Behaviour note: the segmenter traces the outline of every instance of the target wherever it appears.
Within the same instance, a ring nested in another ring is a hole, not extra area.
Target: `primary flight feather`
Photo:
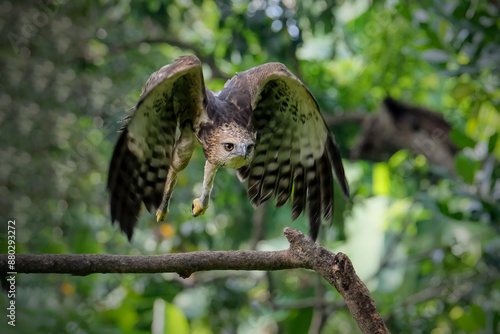
[[[237,74],[225,84],[219,95],[205,88],[201,63],[197,57],[191,55],[178,58],[174,63],[163,67],[148,79],[133,114],[124,128],[117,143],[111,160],[107,187],[110,193],[112,221],[119,220],[120,227],[130,239],[138,219],[142,202],[149,211],[156,209],[157,221],[163,220],[168,213],[169,202],[180,171],[187,166],[197,143],[201,143],[206,159],[203,186],[201,196],[193,201],[191,213],[194,217],[203,214],[209,206],[210,194],[217,169],[221,167],[235,168],[241,181],[248,180],[248,195],[254,206],[275,197],[278,207],[292,200],[292,219],[296,219],[307,207],[309,216],[310,236],[316,240],[322,217],[326,220],[332,219],[333,203],[333,170],[342,191],[347,198],[349,192],[340,154],[332,135],[328,130],[315,99],[302,82],[297,78],[282,63],[267,63]]]

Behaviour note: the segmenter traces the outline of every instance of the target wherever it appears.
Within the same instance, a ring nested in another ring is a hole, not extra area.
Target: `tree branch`
[[[289,249],[278,251],[206,251],[148,256],[115,255],[93,254],[20,254],[15,256],[15,269],[9,267],[7,254],[0,254],[0,268],[3,273],[14,271],[18,273],[53,273],[62,274],[85,275],[96,273],[153,273],[176,272],[183,277],[189,277],[193,272],[212,270],[278,270],[298,268],[312,269],[318,273],[337,289],[344,299],[353,317],[363,333],[389,333],[387,328],[376,308],[373,300],[367,288],[357,275],[351,262],[345,254],[330,252],[299,231],[286,227],[284,233],[290,244]]]
[[[344,124],[345,123],[362,123],[366,117],[367,117],[368,113],[363,111],[347,111],[344,113],[339,115],[331,114],[323,114],[326,123],[328,127],[331,127]]]

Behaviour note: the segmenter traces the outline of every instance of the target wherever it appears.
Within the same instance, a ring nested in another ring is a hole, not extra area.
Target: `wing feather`
[[[307,200],[309,208],[308,207],[309,225],[310,229],[309,232],[310,236],[315,240],[316,240],[319,230],[321,222],[321,191],[320,176],[318,172],[318,166],[317,161],[314,161],[313,165],[307,169],[306,182],[307,180]]]
[[[349,192],[339,151],[325,123],[316,101],[305,85],[281,63],[268,63],[238,74],[227,82],[219,98],[237,106],[238,110],[250,113],[254,128],[257,133],[257,141],[253,160],[243,175],[248,177],[248,195],[253,204],[257,205],[276,196],[278,208],[292,199],[292,219],[296,219],[307,206],[309,219],[311,237],[317,238],[322,216],[328,220],[332,218],[333,202],[333,171],[344,195],[348,197]]]
[[[319,161],[318,170],[318,174],[320,178],[321,194],[321,202],[323,217],[326,221],[331,221],[332,218],[333,208],[334,192],[329,190],[334,188],[333,182],[332,167],[330,161],[326,155],[323,155]]]
[[[333,137],[333,134],[329,133],[328,138],[326,142],[326,148],[327,154],[334,169],[337,181],[339,184],[344,196],[349,197],[349,188],[348,183],[345,177],[344,167],[343,166],[340,152],[337,146]]]
[[[292,210],[292,220],[297,219],[304,209],[306,205],[306,183],[304,171],[304,167],[299,165],[295,168],[294,179],[293,193]]]
[[[110,193],[111,219],[119,221],[121,230],[131,239],[140,211],[142,201],[150,212],[160,205],[167,175],[172,163],[173,150],[179,125],[186,121],[196,125],[204,115],[203,103],[207,101],[200,60],[194,56],[185,56],[178,59],[173,63],[165,66],[150,76],[146,83],[132,115],[128,117],[129,121],[117,142],[110,165],[107,187]]]
[[[279,171],[278,179],[276,183],[276,192],[277,202],[276,207],[280,207],[286,203],[290,197],[293,183],[293,167],[291,164],[292,142],[292,133],[293,127],[289,126],[285,127],[283,135],[281,139],[280,149],[278,153],[278,165],[280,166]]]
[[[278,162],[278,154],[280,150],[281,138],[284,130],[280,127],[275,127],[275,130],[270,140],[267,150],[265,158],[264,171],[261,178],[259,195],[257,196],[256,203],[258,205],[263,202],[271,198],[274,194],[276,187],[276,181],[278,177],[280,166]]]

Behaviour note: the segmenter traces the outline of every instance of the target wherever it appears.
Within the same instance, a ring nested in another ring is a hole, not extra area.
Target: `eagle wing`
[[[257,141],[253,160],[249,165],[237,171],[241,180],[248,179],[248,195],[255,206],[272,198],[277,198],[277,208],[292,198],[292,219],[295,220],[308,205],[310,234],[313,239],[317,238],[322,216],[327,220],[332,220],[334,190],[332,168],[344,195],[348,198],[349,192],[340,153],[332,135],[328,129],[316,101],[304,84],[281,63],[268,63],[238,74],[227,82],[219,98],[226,100],[248,115],[252,120],[254,129],[257,133]]]
[[[161,201],[168,171],[172,163],[172,156],[178,130],[180,125],[187,121],[193,125],[198,123],[204,112],[203,103],[207,102],[201,64],[198,58],[194,56],[183,56],[176,60],[173,64],[167,65],[151,75],[147,81],[133,113],[129,118],[129,122],[124,128],[115,147],[110,165],[107,187],[110,193],[111,201],[111,216],[112,222],[119,221],[120,227],[130,239],[139,215],[142,201],[149,211],[159,206]]]

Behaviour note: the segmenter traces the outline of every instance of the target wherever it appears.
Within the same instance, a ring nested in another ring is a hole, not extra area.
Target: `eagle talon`
[[[193,217],[197,217],[204,214],[208,207],[202,207],[200,200],[198,198],[193,201],[192,206],[191,213]]]
[[[156,214],[157,220],[157,222],[163,221],[167,216],[169,214],[169,210],[167,208],[166,212],[162,212],[162,210],[158,209]]]

